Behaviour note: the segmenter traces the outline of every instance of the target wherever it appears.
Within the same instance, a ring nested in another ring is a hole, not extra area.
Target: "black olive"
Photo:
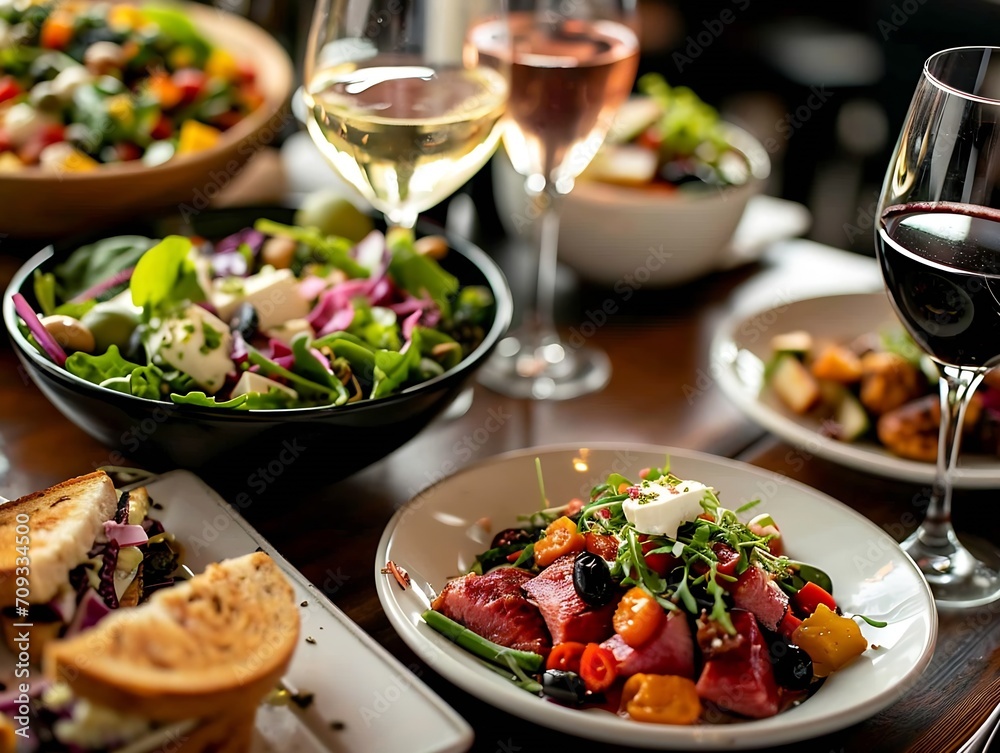
[[[782,687],[791,690],[806,690],[813,680],[813,661],[806,651],[795,645],[778,641],[771,645],[770,653],[776,682]]]
[[[584,682],[576,673],[560,670],[547,670],[542,677],[542,694],[559,702],[569,705],[577,705],[583,702],[587,693]]]
[[[234,332],[238,333],[243,337],[245,341],[249,342],[257,332],[259,325],[259,316],[253,305],[247,302],[243,302],[238,307],[229,322],[230,329]]]
[[[588,552],[579,552],[576,557],[574,564],[573,579],[574,588],[581,599],[589,605],[599,607],[608,604],[615,595],[615,585],[611,577],[610,570],[604,559],[595,554]]]
[[[496,548],[507,545],[523,543],[525,544],[530,543],[533,537],[529,531],[519,528],[509,528],[501,531],[493,538],[491,548]]]
[[[147,352],[143,340],[143,327],[137,327],[132,333],[122,355],[127,360],[133,363],[144,364],[147,362]]]

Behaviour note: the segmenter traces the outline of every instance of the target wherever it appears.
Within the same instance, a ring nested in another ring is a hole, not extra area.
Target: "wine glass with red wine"
[[[496,352],[480,373],[480,380],[491,389],[515,397],[538,399],[567,399],[601,389],[610,378],[610,363],[604,352],[591,348],[573,348],[561,339],[554,324],[553,305],[556,280],[559,199],[573,189],[574,181],[593,159],[604,140],[618,108],[629,96],[638,66],[639,44],[634,28],[635,0],[509,0],[508,29],[490,21],[472,29],[468,39],[470,52],[487,61],[511,62],[511,86],[503,140],[514,169],[524,177],[527,197],[540,210],[535,306],[522,313],[522,326],[499,344]]]
[[[966,411],[987,369],[1000,364],[1000,48],[969,47],[944,50],[927,59],[888,170],[880,200],[876,243],[884,281],[897,315],[918,345],[931,357],[940,375],[941,417],[936,478],[924,522],[902,545],[915,560],[929,582],[939,606],[965,607],[984,604],[1000,598],[1000,553],[994,544],[965,536],[960,542],[951,524],[952,485]]]

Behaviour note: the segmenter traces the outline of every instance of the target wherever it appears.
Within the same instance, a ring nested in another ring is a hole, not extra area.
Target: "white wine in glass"
[[[511,12],[505,24],[486,21],[471,29],[469,46],[479,51],[480,61],[511,65],[511,90],[503,141],[514,169],[525,177],[526,194],[542,206],[534,309],[523,312],[521,328],[501,343],[479,378],[490,388],[511,396],[538,399],[568,399],[601,389],[610,377],[610,364],[605,354],[592,348],[572,348],[560,339],[554,323],[553,311],[558,237],[558,204],[599,150],[613,121],[614,114],[631,92],[638,64],[639,44],[632,26],[634,3],[629,0],[575,0],[558,3],[545,0],[511,0]]]
[[[500,137],[500,122],[509,94],[509,67],[494,61],[487,64],[465,50],[464,43],[469,26],[486,21],[496,24],[503,37],[506,22],[501,0],[394,0],[382,4],[376,0],[318,0],[307,52],[304,95],[308,110],[307,125],[312,138],[338,173],[394,224],[412,228],[419,213],[439,203],[470,179],[492,155]]]

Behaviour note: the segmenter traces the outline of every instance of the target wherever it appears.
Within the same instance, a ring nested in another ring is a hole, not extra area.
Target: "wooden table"
[[[420,676],[475,727],[477,753],[556,750],[615,751],[629,748],[580,740],[516,719],[462,692],[420,663],[391,628],[376,597],[372,572],[377,541],[394,510],[417,491],[450,470],[507,450],[548,443],[605,441],[675,445],[730,456],[794,478],[836,497],[896,533],[927,492],[915,485],[851,471],[784,444],[747,421],[718,391],[708,365],[708,344],[723,317],[735,308],[771,305],[824,290],[872,289],[879,281],[873,262],[801,240],[773,246],[761,263],[670,291],[635,290],[631,296],[584,288],[569,300],[570,321],[579,326],[611,296],[620,309],[588,339],[611,354],[615,375],[602,393],[560,404],[511,401],[476,386],[471,407],[460,417],[443,417],[392,456],[339,483],[325,483],[321,467],[290,467],[244,515],[294,564],[354,620],[407,665],[421,666]],[[938,649],[926,674],[899,702],[866,722],[829,736],[780,750],[950,753],[981,721],[1000,697],[1000,604],[942,617]],[[6,339],[0,345],[0,493],[11,498],[107,463],[108,451],[58,414],[20,371]],[[963,492],[958,495],[957,523],[1000,542],[995,492]],[[228,499],[247,489],[247,478],[221,471],[207,478]],[[0,248],[0,282],[4,283],[18,263]],[[513,268],[517,256],[500,254]]]

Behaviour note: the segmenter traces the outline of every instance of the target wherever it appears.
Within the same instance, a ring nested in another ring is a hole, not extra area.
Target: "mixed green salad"
[[[615,123],[604,145],[584,175],[602,182],[673,192],[680,188],[687,190],[744,184],[750,177],[750,166],[746,157],[730,143],[726,125],[715,108],[702,100],[688,87],[670,85],[661,74],[650,73],[640,77],[637,86],[640,94],[627,101],[616,114]]]
[[[16,172],[37,164],[50,171],[91,171],[101,164],[142,160],[147,165],[157,165],[179,154],[192,153],[212,147],[223,133],[261,105],[263,98],[256,85],[254,68],[206,40],[188,17],[173,5],[64,1],[0,0],[0,172]]]
[[[214,243],[195,237],[171,236],[161,239],[132,236],[112,237],[77,250],[51,272],[35,272],[34,293],[40,312],[36,312],[21,293],[13,295],[23,334],[45,355],[74,376],[108,389],[147,399],[230,409],[280,409],[338,405],[387,396],[449,370],[480,344],[494,317],[494,300],[488,287],[461,286],[426,250],[446,248],[443,239],[432,236],[415,241],[413,232],[395,227],[386,234],[373,230],[358,242],[311,228],[260,219],[253,226]]]

